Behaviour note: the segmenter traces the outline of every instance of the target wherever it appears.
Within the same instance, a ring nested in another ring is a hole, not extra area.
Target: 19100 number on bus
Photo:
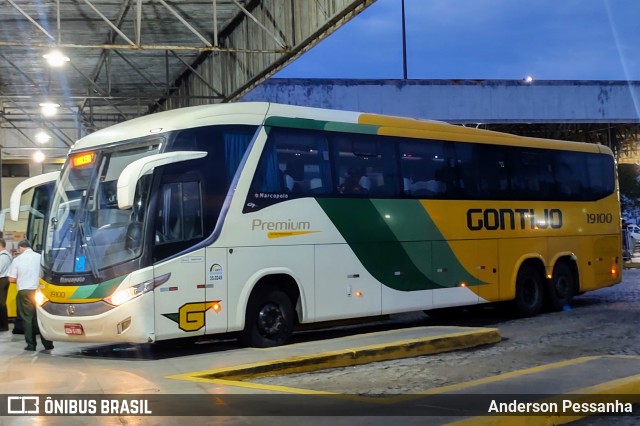
[[[613,219],[613,215],[610,213],[588,213],[586,214],[587,224],[589,224],[612,223]]]

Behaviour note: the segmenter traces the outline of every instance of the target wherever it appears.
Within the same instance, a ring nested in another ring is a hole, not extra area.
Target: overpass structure
[[[605,144],[614,149],[622,162],[637,162],[640,139],[640,81],[605,81],[447,80],[374,80],[326,79],[270,79],[243,97],[243,101],[265,101],[328,108],[351,110],[438,120],[468,126],[474,126],[529,136],[580,141]]]

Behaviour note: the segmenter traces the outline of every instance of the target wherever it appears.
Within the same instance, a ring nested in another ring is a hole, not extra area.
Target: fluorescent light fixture
[[[60,106],[59,104],[48,102],[44,102],[46,103],[40,103],[39,105],[41,108],[41,112],[45,117],[49,117],[54,116],[57,114],[57,110]]]
[[[33,155],[33,160],[37,163],[42,163],[45,159],[46,158],[45,154],[41,151],[36,151]]]
[[[70,61],[70,58],[65,55],[61,52],[57,50],[53,50],[43,56],[47,61],[49,65],[55,67],[59,67]]]
[[[36,141],[39,143],[43,144],[48,142],[51,138],[51,136],[43,130],[40,130],[35,136]]]

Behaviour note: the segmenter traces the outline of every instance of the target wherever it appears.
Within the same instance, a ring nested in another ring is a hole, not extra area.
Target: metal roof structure
[[[0,141],[3,158],[28,158],[35,149],[43,149],[51,157],[62,157],[77,138],[115,123],[153,112],[195,105],[233,101],[271,75],[370,5],[374,0],[2,0],[0,10]],[[43,56],[53,49],[62,52],[69,60],[58,67],[50,66]],[[44,117],[39,109],[43,103],[58,104],[56,117]],[[37,129],[46,129],[53,138],[45,146],[35,142]]]

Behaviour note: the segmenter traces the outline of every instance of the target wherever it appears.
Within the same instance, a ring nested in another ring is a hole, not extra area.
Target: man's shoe
[[[52,345],[47,345],[49,346],[45,346],[44,349],[47,350],[53,350],[54,348],[54,346]]]
[[[36,349],[36,347],[34,346],[29,346],[29,345],[24,348],[25,351],[35,351]]]

